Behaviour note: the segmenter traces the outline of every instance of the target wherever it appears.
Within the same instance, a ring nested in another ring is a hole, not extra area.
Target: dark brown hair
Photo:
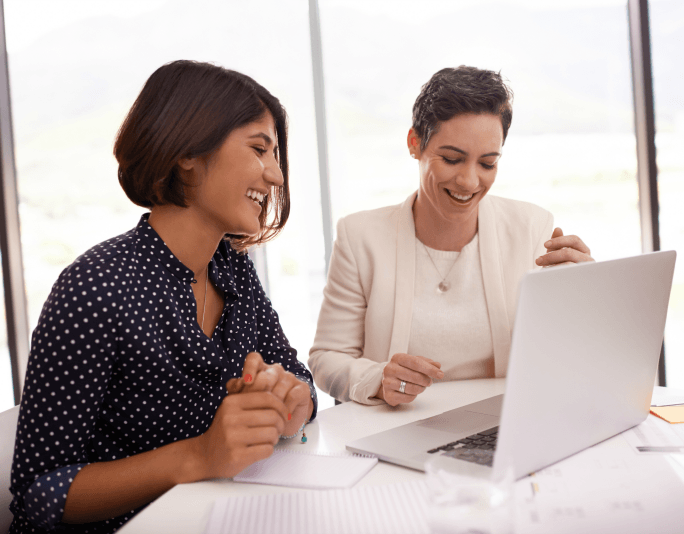
[[[457,115],[468,113],[481,114],[487,113],[499,116],[502,122],[504,143],[512,121],[512,104],[513,94],[499,73],[466,66],[455,68],[446,68],[436,72],[423,87],[413,106],[412,128],[421,140],[421,150],[425,149],[432,135],[437,132],[441,123],[450,119]]]
[[[279,166],[283,177],[283,185],[275,188],[265,197],[260,218],[261,231],[255,236],[227,236],[236,250],[242,251],[254,244],[263,243],[278,234],[287,221],[290,209],[287,143],[287,115],[279,100],[253,79],[243,74],[207,63],[179,60],[160,67],[148,79],[118,132],[114,147],[114,154],[119,164],[118,173],[119,182],[131,201],[143,207],[168,204],[187,207],[189,184],[185,183],[179,171],[178,160],[186,158],[210,158],[233,130],[260,119],[268,112],[273,116],[277,138]]]

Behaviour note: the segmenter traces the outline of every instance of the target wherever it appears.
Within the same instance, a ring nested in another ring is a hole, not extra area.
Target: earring
[[[413,159],[416,159],[416,155],[412,153],[411,156]]]

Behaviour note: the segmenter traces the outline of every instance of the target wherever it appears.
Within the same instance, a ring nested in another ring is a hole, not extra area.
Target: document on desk
[[[352,533],[375,534],[430,534],[427,519],[427,485],[422,481],[380,486],[367,486],[346,490],[335,490],[315,492],[295,492],[276,494],[218,498],[214,504],[205,534],[293,534],[348,534]]]
[[[650,413],[646,420],[637,426],[622,433],[621,437],[631,446],[633,451],[640,453],[675,453],[679,452],[684,453],[684,429],[679,425],[671,425],[665,421],[651,414]]]
[[[270,457],[253,464],[234,477],[233,481],[312,489],[326,489],[347,488],[351,487],[367,474],[378,462],[378,458],[355,455],[324,455],[292,451],[288,449],[276,449]]]
[[[684,405],[684,391],[680,390],[674,390],[671,388],[656,386],[653,391],[652,397],[651,406],[663,406]]]
[[[681,455],[635,455],[619,436],[591,448],[522,480],[516,484],[516,531],[531,534],[557,534],[600,533],[641,534],[655,532],[662,534],[681,534],[684,521],[684,510],[681,504],[684,500],[684,466],[674,469],[671,460]]]

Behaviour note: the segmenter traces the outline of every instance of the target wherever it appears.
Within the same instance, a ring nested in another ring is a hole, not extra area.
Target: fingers
[[[412,373],[417,373],[431,379],[442,379],[444,374],[439,367],[442,367],[439,363],[424,357],[398,353],[393,356],[388,366],[397,365],[406,369]],[[416,381],[406,377],[410,375],[403,374],[402,379],[423,385],[430,385],[422,383],[425,381]]]
[[[544,243],[545,248],[550,252],[554,250],[558,250],[566,247],[575,249],[586,254],[590,254],[590,250],[584,242],[577,235],[561,236],[563,235],[554,237]]]
[[[426,387],[422,386],[406,381],[406,383],[403,394],[407,396],[414,397],[425,391]],[[383,386],[395,391],[400,394],[401,380],[393,377],[388,377],[387,380],[383,379]]]
[[[561,248],[563,249],[553,251],[539,257],[536,261],[537,265],[545,267],[547,266],[558,265],[565,263],[576,263],[593,261],[593,258],[587,254],[572,248]]]
[[[271,365],[265,365],[256,375],[252,383],[248,383],[244,391],[272,391],[281,378],[284,372],[284,370],[280,364],[275,364]]]
[[[227,403],[231,406],[243,410],[257,410],[270,409],[276,411],[284,421],[288,421],[288,409],[284,403],[269,392],[249,392],[238,395],[224,397],[223,403]]]
[[[539,266],[545,267],[562,265],[593,261],[590,250],[584,242],[577,235],[571,235],[565,236],[560,228],[555,228],[551,238],[543,244],[548,252],[536,259],[535,263]]]
[[[297,407],[308,404],[310,396],[310,390],[307,384],[295,378],[297,383],[289,389],[285,398],[284,402],[290,411],[290,413],[294,413]]]
[[[244,386],[244,381],[239,378],[231,378],[226,384],[226,390],[229,395],[239,393],[243,390]]]
[[[244,366],[243,367],[243,372],[242,377],[245,383],[248,384],[252,383],[257,374],[264,366],[263,358],[260,353],[256,352],[250,352],[246,357]]]

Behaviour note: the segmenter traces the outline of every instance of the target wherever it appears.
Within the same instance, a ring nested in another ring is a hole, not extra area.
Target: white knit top
[[[421,355],[440,362],[445,375],[443,381],[494,377],[494,363],[492,337],[481,270],[478,234],[459,252],[435,250],[427,247],[416,238],[416,271],[414,301],[408,354]],[[447,273],[446,280],[451,286],[447,292],[440,293],[437,287]]]

